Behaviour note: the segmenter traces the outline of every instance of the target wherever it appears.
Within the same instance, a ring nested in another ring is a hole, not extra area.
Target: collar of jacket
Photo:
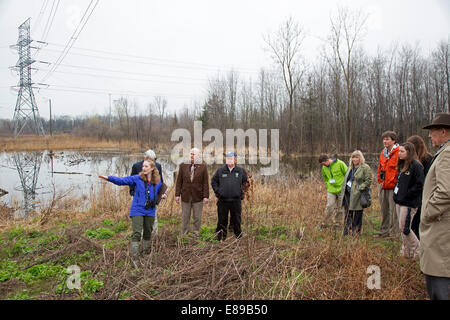
[[[395,149],[399,148],[399,144],[395,143],[390,152],[389,153],[387,149],[385,146],[383,153],[383,155],[384,157],[389,159],[391,155],[394,151]]]
[[[235,164],[231,171],[230,170],[230,169],[226,163],[222,168],[222,170],[226,170],[228,172],[232,172],[232,171],[237,169],[239,167]]]
[[[447,140],[447,141],[443,143],[439,146],[438,150],[442,149],[446,144],[450,142],[450,139]]]

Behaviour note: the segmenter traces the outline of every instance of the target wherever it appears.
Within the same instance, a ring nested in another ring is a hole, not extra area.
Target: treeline
[[[450,112],[449,42],[441,42],[433,53],[427,57],[421,56],[419,48],[404,45],[372,57],[361,51],[355,54],[351,69],[351,81],[349,94],[344,72],[336,60],[323,57],[321,62],[308,68],[301,77],[300,84],[293,94],[291,116],[289,108],[289,94],[279,74],[263,70],[256,81],[239,81],[239,75],[232,71],[227,75],[210,82],[208,96],[199,118],[203,121],[203,128],[280,128],[280,148],[285,151],[308,153],[318,153],[326,150],[330,152],[349,152],[356,148],[366,151],[377,151],[381,144],[380,135],[387,130],[393,130],[397,132],[401,141],[414,134],[425,136],[429,133],[421,127],[429,123],[437,112]],[[289,146],[289,123],[291,123],[291,146]]]
[[[77,118],[65,117],[56,118],[52,124],[53,132],[65,132],[102,139],[133,139],[144,145],[151,143],[165,143],[170,141],[171,133],[175,128],[193,129],[193,120],[202,120],[203,129],[216,128],[223,130],[229,128],[280,129],[280,149],[286,153],[350,152],[356,148],[366,152],[379,151],[381,143],[380,136],[384,130],[395,130],[402,141],[412,134],[427,135],[421,128],[431,121],[436,112],[450,112],[450,90],[449,39],[440,42],[432,52],[423,55],[419,46],[395,45],[390,49],[372,56],[363,50],[364,28],[367,16],[340,8],[336,16],[331,19],[330,33],[314,62],[304,61],[303,52],[305,33],[301,26],[292,19],[288,19],[276,32],[264,36],[267,50],[273,59],[273,65],[261,69],[256,79],[247,78],[232,70],[209,80],[205,102],[196,102],[196,107],[186,108],[175,113],[167,113],[167,100],[163,97],[157,97],[145,107],[139,107],[133,100],[123,97],[116,101],[111,114]],[[0,132],[11,132],[12,122],[4,119],[0,124]],[[47,133],[50,127],[47,119],[44,124]]]

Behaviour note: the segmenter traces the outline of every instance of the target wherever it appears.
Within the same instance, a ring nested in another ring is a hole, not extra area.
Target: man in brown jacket
[[[200,231],[203,204],[208,204],[209,194],[209,179],[206,164],[200,163],[200,150],[194,147],[190,152],[191,164],[182,163],[179,167],[176,184],[175,199],[178,204],[180,201],[180,196],[181,194],[182,220],[182,224],[181,231],[182,235],[186,235],[189,231],[190,215],[191,217],[191,209],[193,212],[193,233],[198,238]]]
[[[430,125],[423,127],[430,130],[429,136],[434,147],[439,148],[432,159],[432,163],[425,180],[423,192],[421,223],[419,227],[420,237],[420,245],[419,249],[420,261],[420,267],[425,276],[427,290],[431,300],[450,300],[450,113],[438,113]]]

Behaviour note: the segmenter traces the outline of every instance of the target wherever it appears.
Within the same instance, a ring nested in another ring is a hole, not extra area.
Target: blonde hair
[[[144,160],[144,164],[146,162],[148,162],[150,166],[150,168],[153,168],[151,175],[150,182],[151,184],[155,184],[155,185],[159,184],[160,180],[160,176],[159,171],[156,167],[155,162],[150,160]],[[144,173],[142,170],[139,174],[141,178],[143,181],[147,181]]]
[[[360,166],[364,164],[365,163],[365,159],[361,151],[360,150],[356,150],[351,154],[349,162],[349,167],[354,167],[352,159],[353,157],[357,156],[360,160],[359,164]]]

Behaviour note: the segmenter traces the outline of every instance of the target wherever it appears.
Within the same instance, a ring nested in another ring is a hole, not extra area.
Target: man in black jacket
[[[214,175],[211,182],[212,187],[217,198],[218,214],[218,222],[216,230],[217,234],[217,241],[225,240],[227,235],[228,213],[230,211],[230,221],[233,226],[233,230],[237,238],[241,238],[241,210],[242,212],[241,201],[243,198],[243,184],[247,183],[248,179],[244,169],[235,165],[236,152],[228,152],[226,155],[226,165],[219,168]]]

